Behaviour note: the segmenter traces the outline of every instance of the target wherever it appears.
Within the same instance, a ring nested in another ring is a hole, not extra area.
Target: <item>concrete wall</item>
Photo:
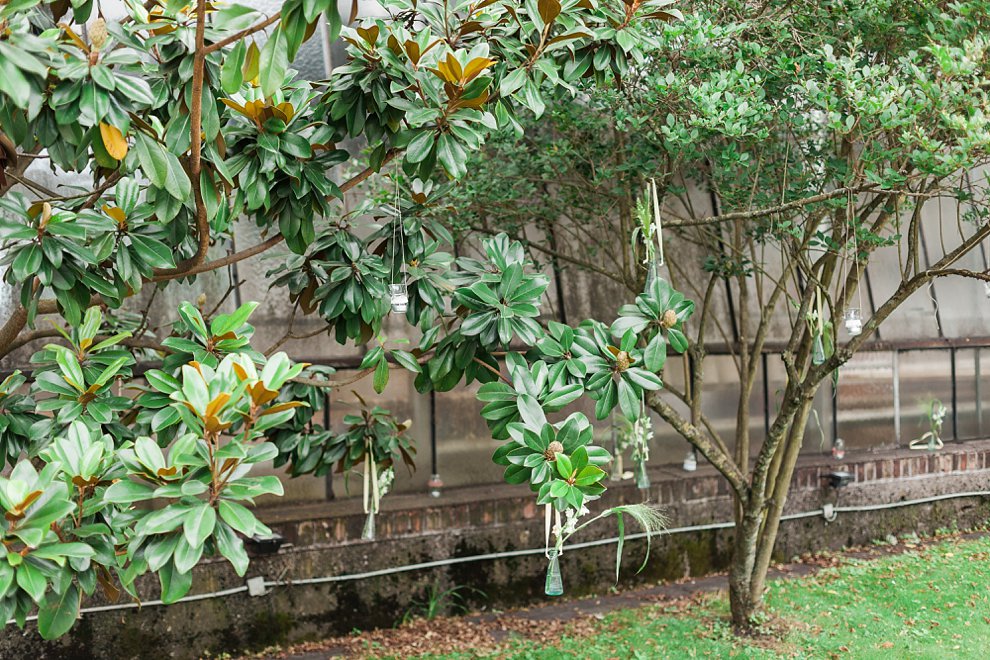
[[[363,517],[356,502],[348,501],[264,510],[262,517],[292,543],[276,555],[254,558],[247,574],[285,583],[258,597],[239,594],[172,605],[85,614],[70,635],[56,642],[42,642],[31,623],[23,634],[9,628],[0,640],[0,658],[146,658],[152,648],[156,657],[195,658],[203,654],[259,648],[346,633],[353,629],[393,625],[430,586],[470,585],[486,595],[466,593],[473,607],[499,608],[541,602],[545,568],[542,513],[524,487],[492,486],[449,490],[438,500],[424,496],[398,495],[385,499],[376,542],[359,541]],[[854,482],[840,492],[839,506],[881,504],[957,492],[990,490],[990,441],[965,446],[951,445],[938,454],[896,451],[842,464],[803,458],[796,472],[787,513],[813,511],[836,500],[836,492],[824,486],[829,471],[840,468],[852,471]],[[990,515],[990,498],[972,497],[867,513],[843,513],[833,523],[816,516],[782,523],[776,554],[783,561],[802,553],[866,543],[893,534],[916,532],[923,535],[954,526],[964,529],[984,524]],[[641,541],[626,544],[620,588],[725,570],[731,553],[732,529],[670,534],[655,540],[649,563],[643,573],[636,573],[645,549]],[[648,498],[665,506],[674,528],[731,520],[731,505],[724,480],[705,468],[688,477],[676,470],[654,469]],[[614,545],[565,550],[561,562],[566,594],[572,596],[603,592],[614,584]],[[307,578],[351,574],[441,559],[536,548],[536,555],[473,562],[320,585],[292,584]],[[195,568],[194,595],[244,585],[225,562],[208,561]],[[643,495],[628,481],[612,485],[602,505],[641,501]],[[615,527],[602,521],[575,542],[614,537]],[[142,585],[142,595],[149,600],[158,597],[153,577]]]

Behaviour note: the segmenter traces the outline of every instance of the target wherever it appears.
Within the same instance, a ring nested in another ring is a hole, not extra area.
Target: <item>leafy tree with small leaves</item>
[[[560,98],[543,120],[525,122],[526,140],[498,136],[470,162],[468,176],[426,215],[446,222],[459,238],[508,234],[549,272],[583,271],[612,298],[636,302],[620,309],[612,333],[635,332],[648,370],[662,376],[650,353],[663,348],[641,336],[681,305],[678,293],[650,293],[652,218],[648,184],[655,180],[666,245],[664,273],[699,306],[686,331],[678,322],[663,334],[671,348],[688,353],[687,384],[648,392],[644,402],[725,476],[737,505],[730,589],[733,623],[747,630],[762,601],[780,519],[816,393],[910,298],[944,277],[990,281],[984,268],[972,265],[990,233],[990,189],[985,173],[990,161],[990,3],[980,0],[947,3],[728,1],[683,3],[684,21],[655,24],[643,64],[624,77],[622,87],[582,87],[576,99]],[[739,381],[736,425],[727,433],[717,428],[703,405],[712,379],[704,358],[716,349],[729,354]],[[751,414],[750,402],[762,377],[762,353],[780,354],[786,375],[765,438]],[[843,326],[849,310],[863,313],[862,325]],[[867,268],[877,275],[872,291],[864,291]]]

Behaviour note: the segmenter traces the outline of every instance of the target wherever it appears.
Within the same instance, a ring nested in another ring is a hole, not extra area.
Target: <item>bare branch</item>
[[[746,501],[749,496],[749,489],[745,476],[729,456],[716,447],[707,436],[681,416],[658,392],[652,391],[647,394],[646,403],[676,430],[683,437],[701,452],[704,457],[725,477],[741,501]]]
[[[219,41],[204,47],[204,54],[210,54],[249,36],[263,30],[278,21],[281,17],[281,12],[277,12],[256,24],[242,30]]]
[[[838,188],[831,191],[792,201],[777,206],[747,211],[732,212],[714,216],[710,216],[699,219],[673,220],[667,222],[665,227],[672,228],[717,224],[725,222],[754,219],[796,210],[831,199],[876,189],[879,184],[874,183],[862,184],[864,185]]]

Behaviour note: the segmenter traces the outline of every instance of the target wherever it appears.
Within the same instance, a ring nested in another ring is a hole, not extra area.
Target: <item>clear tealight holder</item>
[[[836,438],[833,443],[832,449],[831,451],[832,455],[835,459],[840,461],[843,460],[846,452],[845,448],[845,444],[844,440],[840,438]]]
[[[404,283],[390,284],[389,288],[391,309],[393,313],[404,314],[408,308],[408,296],[407,285]]]
[[[846,310],[844,317],[844,325],[850,336],[857,336],[861,334],[863,329],[863,322],[861,312],[861,310],[857,308],[851,308]]]

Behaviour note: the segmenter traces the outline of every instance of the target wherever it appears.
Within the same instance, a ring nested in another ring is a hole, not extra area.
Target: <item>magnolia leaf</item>
[[[103,144],[108,154],[115,159],[119,161],[125,159],[128,149],[128,145],[123,135],[119,129],[111,125],[101,121],[99,126]]]
[[[226,55],[221,72],[221,85],[223,90],[228,94],[234,94],[238,92],[244,80],[244,68],[247,52],[247,47],[246,42],[242,40],[237,42],[230,52]]]
[[[73,582],[60,594],[50,593],[43,604],[39,609],[38,616],[38,629],[43,639],[50,640],[55,639],[65,634],[71,629],[78,617],[81,595],[77,585]]]
[[[286,41],[280,25],[271,35],[261,51],[259,63],[259,78],[263,94],[267,97],[272,97],[278,89],[280,89],[285,79],[289,64]]]
[[[538,5],[538,9],[540,16],[547,27],[551,25],[561,12],[561,5],[559,0],[539,0]]]

